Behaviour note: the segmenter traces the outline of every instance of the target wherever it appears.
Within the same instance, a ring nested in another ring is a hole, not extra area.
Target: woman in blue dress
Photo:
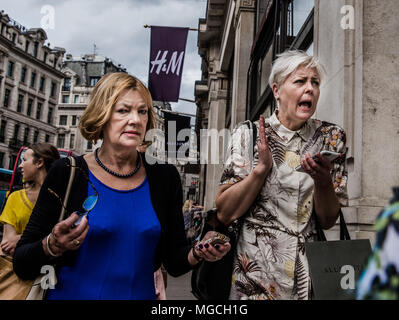
[[[90,102],[80,120],[80,130],[84,138],[95,143],[101,138],[102,146],[93,152],[76,158],[76,173],[66,209],[69,216],[63,221],[57,222],[66,190],[71,166],[66,159],[57,160],[44,182],[30,220],[17,246],[14,256],[14,270],[22,279],[33,279],[38,276],[43,265],[56,266],[58,281],[54,289],[48,290],[47,299],[155,299],[154,279],[153,274],[163,264],[170,275],[177,276],[187,272],[203,259],[210,261],[218,260],[230,250],[230,244],[192,248],[186,242],[182,213],[182,190],[180,177],[175,167],[169,164],[152,163],[146,155],[139,153],[137,149],[144,140],[146,132],[153,127],[154,115],[151,96],[148,90],[136,77],[123,73],[112,73],[104,76],[97,84],[92,93]],[[89,215],[78,221],[84,199],[93,195],[98,199]]]

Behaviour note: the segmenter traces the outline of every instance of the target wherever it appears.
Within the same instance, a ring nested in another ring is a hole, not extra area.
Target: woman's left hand
[[[301,165],[305,172],[311,176],[315,183],[315,185],[326,186],[332,182],[332,178],[330,172],[332,168],[332,164],[327,160],[319,153],[315,154],[318,159],[318,162],[312,159],[308,152],[301,161]]]
[[[213,244],[206,241],[209,239],[213,236],[214,232],[210,231],[205,234],[205,235],[203,239],[199,242],[198,242],[193,250],[195,250],[197,255],[207,261],[213,262],[219,260],[229,252],[231,248],[230,242]]]

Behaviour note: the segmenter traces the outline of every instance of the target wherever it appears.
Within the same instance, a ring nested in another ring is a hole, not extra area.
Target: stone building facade
[[[12,169],[19,150],[21,146],[37,142],[47,142],[54,143],[56,133],[55,116],[61,81],[63,77],[61,70],[65,48],[52,48],[46,43],[47,37],[46,32],[40,28],[27,29],[15,21],[3,12],[0,12],[0,167]]]
[[[344,128],[347,133],[349,183],[348,184],[349,206],[343,210],[353,238],[374,238],[373,226],[376,216],[392,196],[391,187],[399,183],[399,170],[395,160],[399,158],[398,128],[399,114],[397,101],[399,65],[399,24],[397,19],[399,8],[396,0],[378,1],[374,0],[208,0],[206,18],[199,20],[198,48],[202,61],[202,79],[196,82],[195,93],[198,107],[197,120],[198,129],[232,129],[239,122],[247,119],[258,120],[260,113],[268,117],[276,107],[271,90],[267,82],[272,63],[277,54],[291,48],[299,49],[318,56],[326,69],[326,76],[322,82],[321,93],[315,118],[336,123]],[[221,164],[202,165],[200,181],[201,185],[201,200],[207,208],[213,207],[221,172]],[[209,145],[205,148],[208,153],[217,152],[223,158],[222,149],[216,150]],[[331,235],[336,238],[337,227],[332,229]]]
[[[63,63],[63,69],[64,77],[59,95],[56,118],[57,134],[56,144],[58,148],[73,150],[77,154],[84,154],[92,151],[96,147],[92,143],[85,140],[80,133],[78,126],[79,120],[88,104],[90,95],[95,85],[101,77],[107,73],[114,72],[127,72],[121,65],[117,65],[110,59],[101,55],[91,54],[86,54],[81,57],[73,57],[68,53]],[[97,142],[98,146],[102,142]]]

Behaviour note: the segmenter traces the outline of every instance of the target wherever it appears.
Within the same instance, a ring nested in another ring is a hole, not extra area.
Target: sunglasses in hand
[[[95,194],[93,195],[88,196],[85,200],[82,205],[84,212],[76,212],[79,216],[78,220],[76,221],[74,225],[77,226],[83,218],[84,217],[88,215],[93,209],[97,203],[99,195],[97,191],[84,170],[77,166],[73,166],[77,169],[80,170],[80,171],[84,176],[93,189]],[[58,198],[60,202],[62,207],[67,211],[60,196],[53,190],[50,188],[48,188],[48,191],[52,194],[57,198]],[[72,165],[67,165],[72,167]]]

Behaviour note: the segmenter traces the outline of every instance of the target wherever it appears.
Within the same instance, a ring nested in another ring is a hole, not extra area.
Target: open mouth
[[[312,102],[310,101],[303,101],[299,103],[298,106],[302,108],[309,109],[313,108],[312,107]]]

